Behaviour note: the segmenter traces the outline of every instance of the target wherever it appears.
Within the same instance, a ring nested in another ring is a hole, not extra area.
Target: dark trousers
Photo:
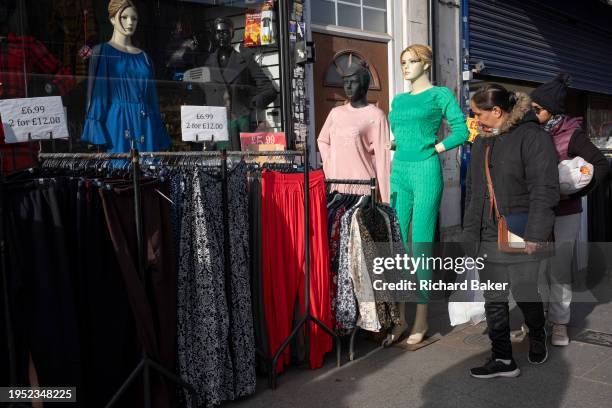
[[[70,273],[70,261],[67,250],[66,225],[61,218],[60,185],[56,182],[43,183],[27,182],[6,189],[5,210],[6,253],[9,300],[16,347],[17,385],[27,385],[29,360],[31,354],[40,386],[81,386],[80,379],[81,364],[74,288]]]
[[[148,278],[146,285],[140,278],[138,268],[138,252],[136,237],[134,205],[134,194],[131,184],[115,184],[111,190],[100,189],[100,193],[109,232],[123,278],[134,317],[138,339],[147,355],[159,362],[170,371],[175,372],[176,356],[176,266],[171,240],[172,236],[169,204],[164,197],[168,197],[169,193],[166,185],[156,181],[143,181],[141,185],[143,231],[145,243],[146,264],[144,272]],[[153,384],[153,399],[155,408],[163,408],[175,405],[174,391],[166,381]]]
[[[253,174],[249,184],[249,239],[251,244],[250,249],[251,287],[251,294],[254,325],[255,346],[258,353],[257,358],[257,368],[264,373],[268,373],[268,364],[267,359],[270,354],[269,349],[266,323],[265,316],[265,306],[263,295],[262,266],[262,249],[261,245],[262,237],[261,202],[261,178]]]
[[[72,258],[77,265],[73,279],[78,288],[77,307],[80,330],[81,356],[83,375],[82,388],[77,391],[77,398],[81,407],[100,408],[105,406],[138,363],[142,352],[136,337],[135,324],[128,299],[128,295],[109,234],[101,199],[96,186],[91,181],[84,181],[78,184],[78,190],[74,193],[76,209],[65,218],[76,220],[75,231],[72,235],[75,248],[71,250]],[[142,384],[132,387],[115,406],[118,408],[134,407],[142,396]]]
[[[509,292],[512,291],[513,296],[524,316],[525,322],[530,331],[530,336],[540,336],[544,334],[545,317],[537,285],[538,279],[539,262],[527,262],[514,264],[486,263],[484,269],[480,271],[480,283],[496,283],[505,284],[502,290],[484,290],[486,318],[489,336],[492,346],[493,357],[499,359],[512,359],[512,349],[510,337],[510,329],[508,300]]]

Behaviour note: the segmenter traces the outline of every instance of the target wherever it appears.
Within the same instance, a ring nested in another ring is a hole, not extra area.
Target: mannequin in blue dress
[[[81,140],[96,145],[105,145],[109,153],[128,152],[132,146],[140,151],[156,151],[169,147],[170,139],[162,122],[154,79],[152,62],[146,54],[132,44],[132,37],[136,30],[138,22],[138,15],[135,5],[129,0],[111,0],[108,7],[110,21],[114,28],[114,32],[110,41],[94,47],[89,69],[87,115]]]

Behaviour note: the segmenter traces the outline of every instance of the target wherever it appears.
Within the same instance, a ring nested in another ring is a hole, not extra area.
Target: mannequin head
[[[508,114],[512,111],[517,101],[516,93],[510,91],[498,84],[488,84],[476,91],[470,102],[470,107],[483,129],[487,131],[500,128]]]
[[[138,22],[138,14],[135,5],[129,0],[111,0],[108,5],[109,19],[114,28],[114,32],[126,37],[130,37],[135,33]]]
[[[358,107],[367,106],[367,94],[370,83],[370,74],[366,63],[360,61],[347,69],[343,76],[343,87],[346,96],[353,106]]]
[[[220,17],[215,19],[213,28],[215,41],[218,47],[222,49],[226,49],[231,48],[231,43],[234,33],[234,29],[233,22],[227,18]]]
[[[402,51],[400,58],[402,72],[404,79],[413,82],[427,74],[431,66],[432,60],[432,49],[428,46],[420,44],[413,44]]]

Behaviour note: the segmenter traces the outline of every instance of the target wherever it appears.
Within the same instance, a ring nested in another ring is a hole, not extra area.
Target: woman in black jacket
[[[555,238],[555,254],[540,272],[545,283],[542,287],[548,294],[548,315],[548,320],[552,325],[551,343],[556,346],[565,346],[570,344],[566,325],[570,322],[570,306],[572,298],[572,269],[575,245],[579,233],[582,207],[581,198],[598,185],[608,174],[609,163],[598,148],[591,142],[582,126],[582,119],[565,116],[565,102],[569,78],[567,74],[561,73],[557,77],[535,89],[531,94],[533,109],[540,123],[549,134],[555,146],[558,162],[579,156],[593,166],[593,175],[590,183],[579,191],[567,196],[562,196],[558,206],[555,210],[554,234]]]
[[[513,358],[510,336],[508,294],[511,289],[513,296],[524,315],[529,331],[530,346],[528,360],[534,364],[540,364],[547,360],[546,334],[544,328],[545,321],[543,309],[537,286],[539,265],[542,258],[540,244],[550,240],[554,222],[554,208],[559,200],[559,186],[556,153],[549,135],[540,128],[537,118],[531,108],[531,102],[527,94],[510,92],[500,85],[490,84],[478,90],[471,99],[471,109],[480,123],[481,131],[472,148],[472,155],[467,177],[466,190],[466,206],[464,220],[463,242],[474,245],[475,255],[485,258],[485,268],[479,272],[481,282],[501,283],[503,290],[488,290],[484,292],[486,315],[489,335],[492,345],[492,357],[484,366],[471,369],[471,375],[478,378],[515,377],[521,373]],[[489,150],[489,168],[498,211],[505,216],[514,215],[525,221],[521,235],[525,241],[525,252],[520,254],[510,254],[497,251],[497,221],[492,200],[488,192],[484,166],[485,150]]]

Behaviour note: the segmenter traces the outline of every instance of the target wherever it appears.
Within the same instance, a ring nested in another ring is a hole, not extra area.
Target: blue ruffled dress
[[[130,151],[132,140],[139,151],[156,151],[166,148],[170,145],[170,139],[165,127],[162,123],[151,61],[144,52],[133,54],[121,51],[106,43],[100,45],[95,77],[91,91],[87,115],[81,140],[94,145],[106,145],[108,153],[121,153]]]

